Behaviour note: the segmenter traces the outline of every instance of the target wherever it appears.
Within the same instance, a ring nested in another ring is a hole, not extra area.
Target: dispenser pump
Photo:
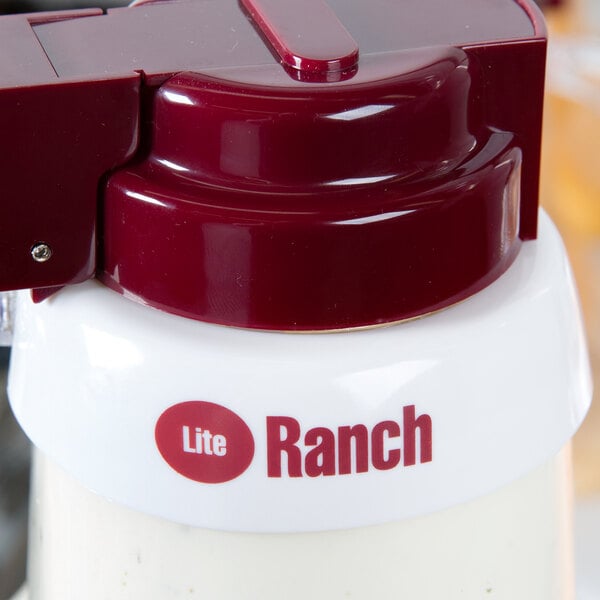
[[[3,217],[0,223],[0,290],[31,288],[40,301],[61,287],[95,277],[113,289],[147,305],[203,321],[261,329],[326,330],[386,323],[422,315],[460,301],[491,283],[512,264],[522,242],[536,237],[539,158],[546,39],[541,14],[532,0],[455,0],[407,0],[403,1],[321,0],[158,0],[107,11],[87,10],[0,17],[0,165]]]

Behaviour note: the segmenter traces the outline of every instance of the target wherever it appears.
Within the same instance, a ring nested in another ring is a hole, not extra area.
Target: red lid
[[[147,1],[102,15],[90,11],[0,18],[0,128],[11,133],[1,143],[5,217],[0,227],[0,290],[19,287],[52,288],[96,276],[113,289],[152,306],[204,321],[266,329],[333,329],[385,323],[428,313],[471,295],[498,277],[512,262],[523,239],[535,238],[545,45],[544,29],[533,1],[429,0],[242,0]]]

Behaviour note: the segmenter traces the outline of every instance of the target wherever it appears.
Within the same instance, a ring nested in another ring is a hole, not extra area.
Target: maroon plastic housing
[[[0,289],[33,287],[39,300],[58,287],[96,276],[106,285],[143,303],[189,317],[227,325],[278,330],[327,330],[387,323],[428,313],[470,296],[498,277],[514,260],[521,242],[536,236],[541,117],[546,39],[541,17],[533,1],[361,0],[222,0],[153,1],[103,14],[91,11],[0,18],[0,124],[5,135],[0,145],[4,218],[0,224]],[[52,258],[42,264],[31,260],[31,248],[42,241],[52,248]]]

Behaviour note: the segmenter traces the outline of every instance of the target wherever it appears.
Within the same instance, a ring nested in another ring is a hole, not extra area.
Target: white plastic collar
[[[21,296],[9,391],[15,414],[35,444],[88,488],[135,509],[191,525],[227,530],[273,532],[328,530],[386,522],[442,509],[490,492],[544,463],[567,442],[583,419],[591,397],[589,370],[573,283],[560,239],[544,216],[539,241],[525,243],[515,264],[497,282],[464,303],[423,319],[391,327],[346,333],[295,335],[239,330],[191,321],[139,306],[93,282],[65,290],[49,301],[34,307],[26,295]],[[356,426],[364,451],[357,459],[347,441],[348,427]]]

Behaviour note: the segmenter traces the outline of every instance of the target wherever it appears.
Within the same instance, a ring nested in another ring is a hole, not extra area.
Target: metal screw
[[[31,255],[34,261],[41,263],[47,262],[52,256],[52,249],[48,244],[44,243],[38,243],[32,247],[31,251]]]

